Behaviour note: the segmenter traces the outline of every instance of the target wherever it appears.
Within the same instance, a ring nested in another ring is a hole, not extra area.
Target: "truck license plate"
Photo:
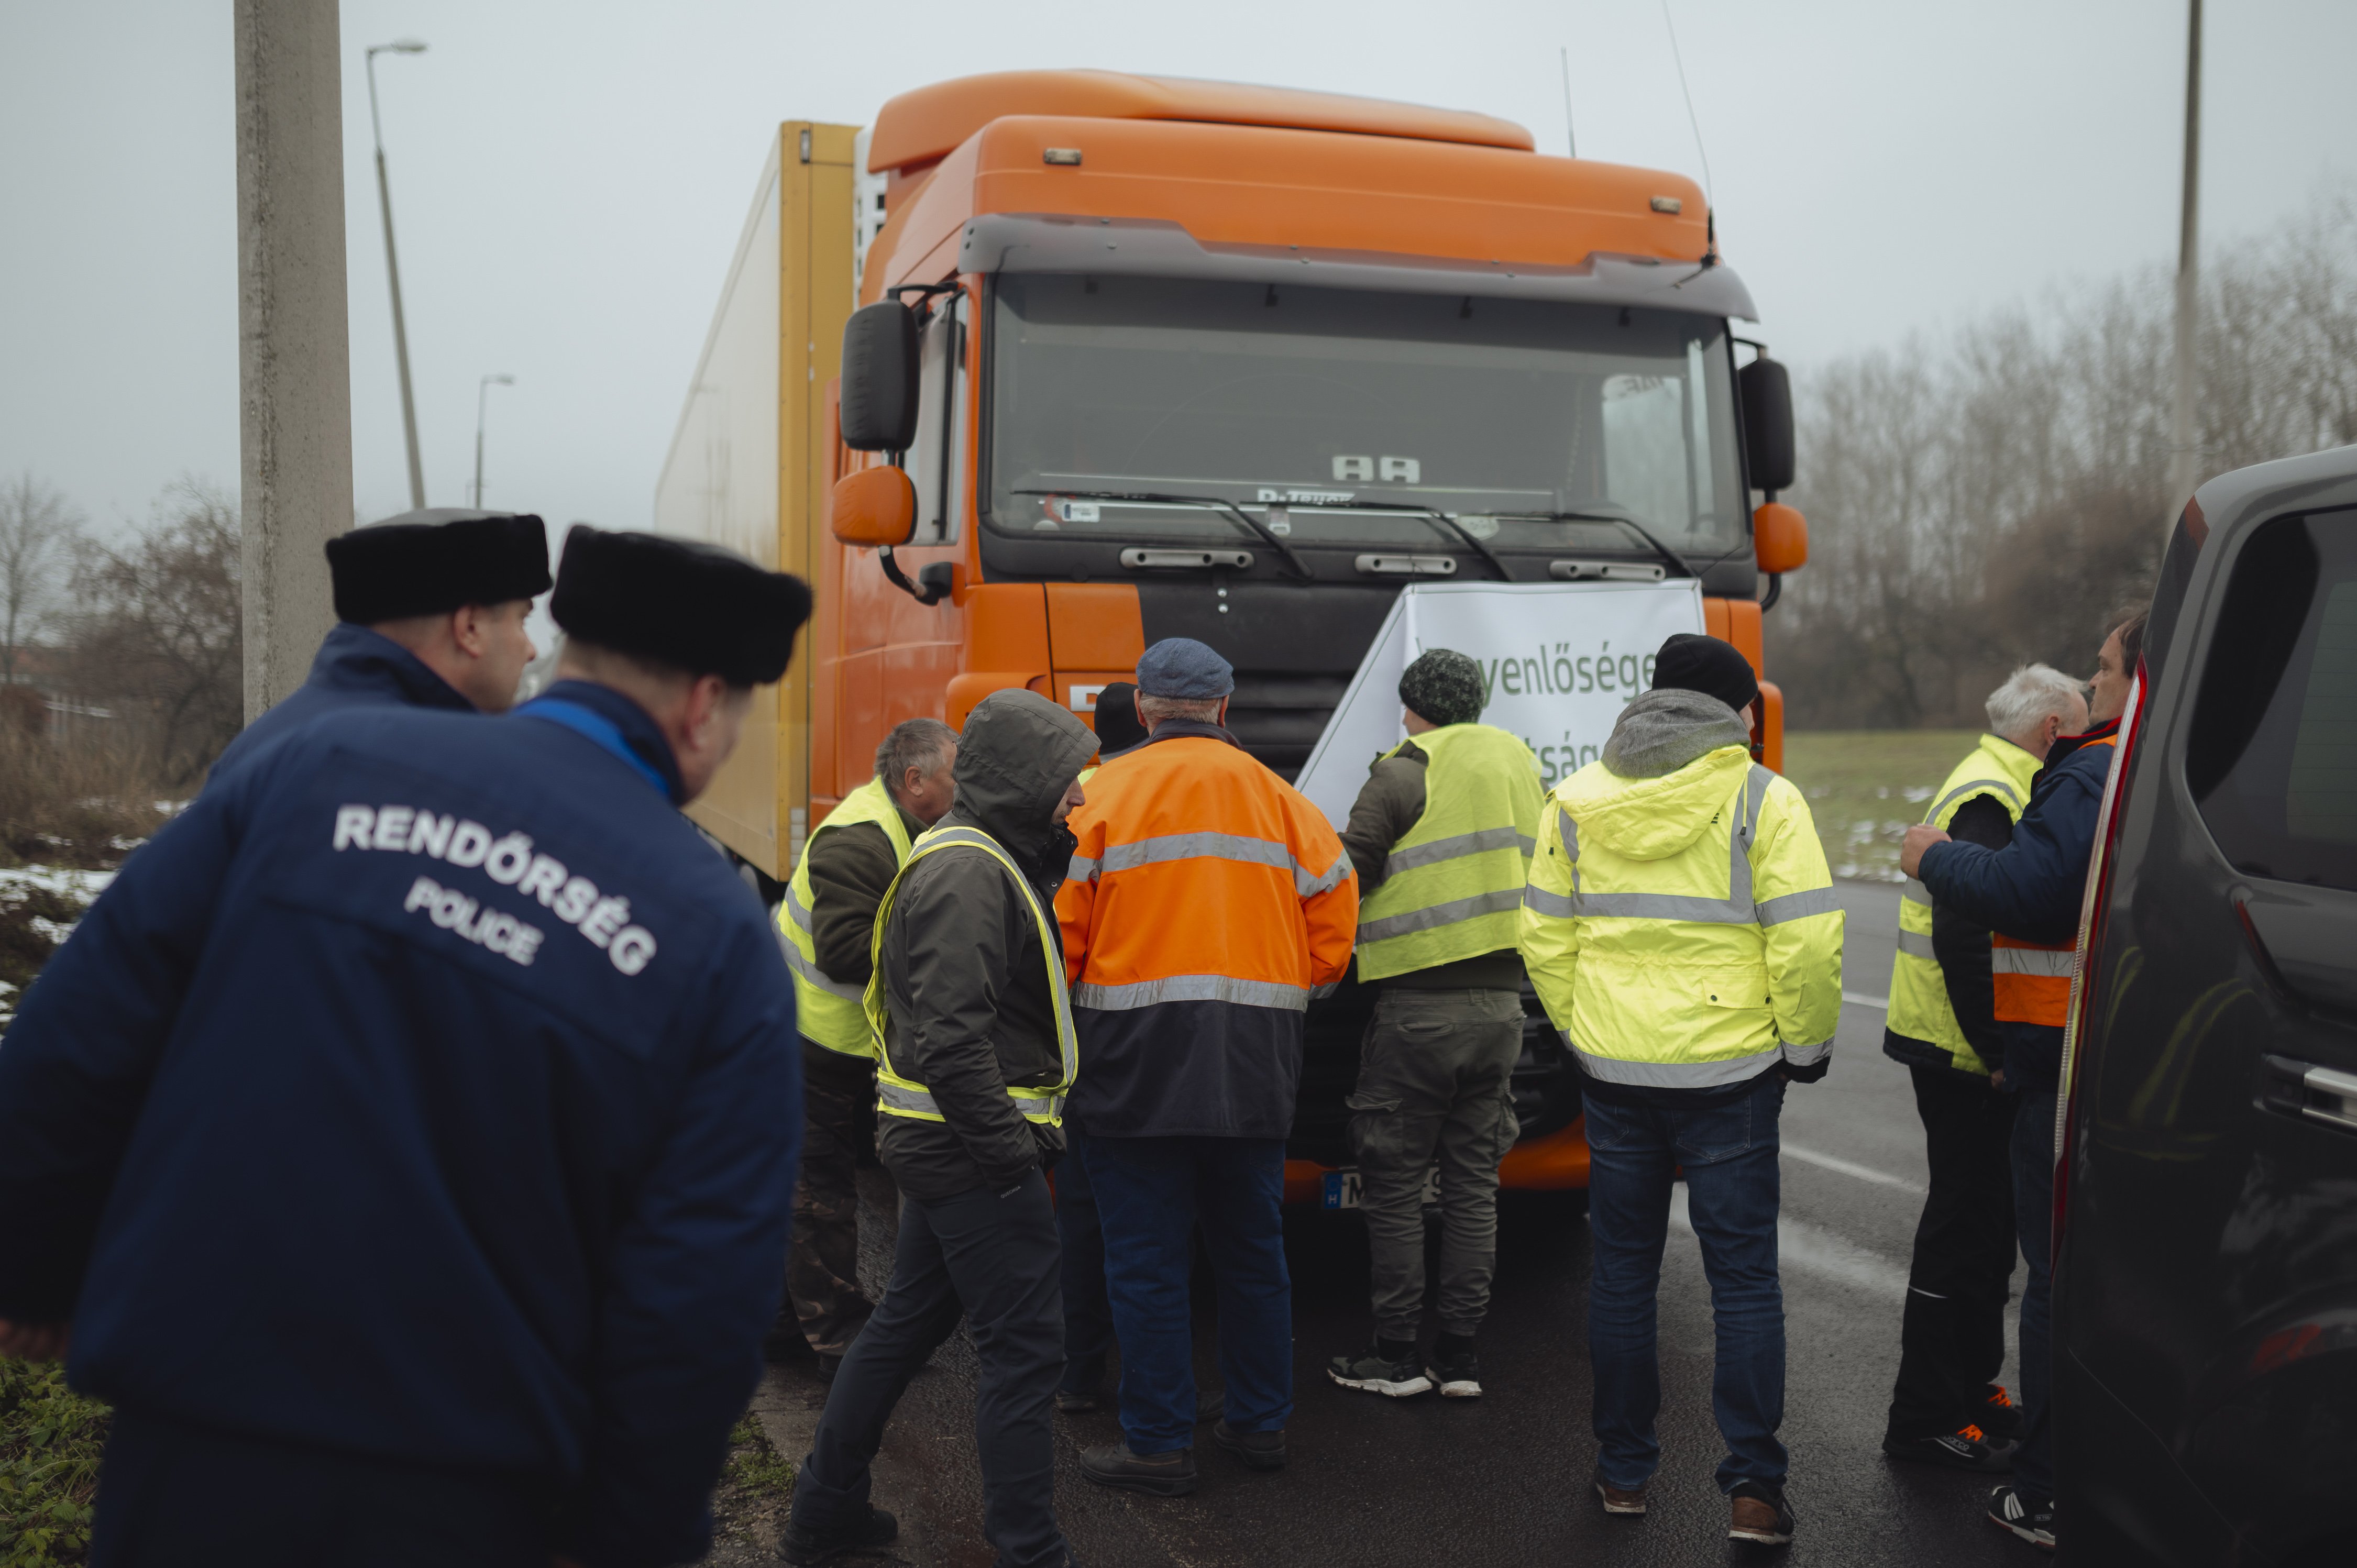
[[[1345,1167],[1326,1174],[1323,1179],[1323,1207],[1329,1209],[1348,1209],[1362,1207],[1362,1185],[1361,1172],[1355,1167]],[[1427,1206],[1438,1204],[1439,1198],[1439,1172],[1437,1162],[1426,1171],[1421,1202]]]

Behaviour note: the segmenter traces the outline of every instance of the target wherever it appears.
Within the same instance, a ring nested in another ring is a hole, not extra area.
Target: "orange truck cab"
[[[819,607],[785,683],[761,694],[739,755],[694,813],[775,895],[813,825],[870,774],[875,746],[899,720],[930,714],[955,725],[990,691],[1024,686],[1081,714],[1157,639],[1191,636],[1216,647],[1236,669],[1230,727],[1251,754],[1290,780],[1308,760],[1406,585],[1456,581],[1544,585],[1692,579],[1705,627],[1762,663],[1761,613],[1806,552],[1801,516],[1772,498],[1792,478],[1792,414],[1784,370],[1736,332],[1756,311],[1718,248],[1702,190],[1684,176],[1538,155],[1526,130],[1482,114],[1297,91],[1082,70],[1004,72],[935,84],[890,100],[868,129],[789,121],[775,139],[657,491],[656,527],[726,544],[813,583]],[[1311,1013],[1286,1196],[1342,1208],[1355,1200],[1343,1111],[1370,998],[1350,984]],[[1501,1171],[1508,1188],[1585,1188],[1577,1072],[1534,1004],[1514,1090],[1523,1134]],[[1781,693],[1764,681],[1756,748],[1770,768],[1781,761]],[[1540,747],[1549,787],[1594,749]]]

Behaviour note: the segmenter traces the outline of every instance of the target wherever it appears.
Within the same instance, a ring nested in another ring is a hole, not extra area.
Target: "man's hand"
[[[1991,1079],[1992,1086],[1996,1089],[2002,1090],[2005,1087],[2006,1082],[2004,1070],[2001,1067],[1992,1070]]]
[[[1948,832],[1925,825],[1918,825],[1908,828],[1901,846],[1900,869],[1908,877],[1919,877],[1922,856],[1932,844],[1952,842]]]
[[[32,1361],[63,1359],[70,1346],[71,1326],[68,1323],[33,1324],[0,1319],[0,1356]]]

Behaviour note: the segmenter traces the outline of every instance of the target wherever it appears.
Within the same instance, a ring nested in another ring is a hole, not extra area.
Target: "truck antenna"
[[[1573,106],[1569,76],[1567,46],[1564,46],[1561,50],[1563,85],[1566,108],[1566,138],[1567,156],[1577,159],[1576,140],[1573,119]]]
[[[1706,198],[1715,210],[1715,199],[1706,152],[1684,70],[1669,0],[1662,0],[1662,6],[1681,87],[1705,174]]]

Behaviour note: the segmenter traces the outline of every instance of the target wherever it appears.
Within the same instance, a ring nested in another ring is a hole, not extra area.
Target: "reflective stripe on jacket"
[[[2075,942],[2050,946],[2028,942],[1993,932],[1991,952],[1994,989],[1994,1017],[2000,1023],[2031,1024],[2057,1028],[2064,1027],[2076,953]]]
[[[864,1011],[877,1064],[878,1112],[883,1114],[936,1122],[945,1121],[926,1085],[894,1070],[888,1049],[889,1012],[881,953],[884,931],[899,886],[912,865],[930,854],[963,848],[982,852],[999,865],[1040,932],[1062,1070],[1060,1083],[1047,1087],[1007,1086],[1006,1093],[1028,1121],[1059,1126],[1064,1103],[1077,1074],[1077,1040],[1063,968],[1049,938],[1048,912],[1012,859],[990,835],[973,827],[952,826],[931,829],[919,837],[878,908],[871,947],[874,972],[864,995]]]
[[[776,917],[795,989],[801,1034],[823,1047],[847,1055],[872,1058],[876,1050],[863,1003],[865,988],[834,982],[817,964],[810,866],[813,848],[824,832],[866,822],[874,822],[887,833],[900,866],[906,866],[912,850],[905,822],[881,779],[872,779],[845,796],[806,842]]]
[[[1089,1070],[1075,1097],[1092,1135],[1286,1136],[1299,1073],[1302,1015],[1315,992],[1340,980],[1350,961],[1359,904],[1354,871],[1337,833],[1315,807],[1217,729],[1164,724],[1154,739],[1102,765],[1068,824],[1079,843],[1057,905]]]
[[[1728,745],[1661,779],[1623,779],[1595,762],[1558,786],[1544,815],[1521,918],[1522,951],[1542,1003],[1590,1077],[1620,1084],[1704,1089],[1749,1079],[1782,1059],[1804,1067],[1826,1057],[1839,1018],[1843,917],[1806,802],[1793,785],[1751,762],[1745,747]]]
[[[1359,979],[1372,981],[1516,947],[1520,906],[1544,798],[1534,755],[1520,737],[1494,726],[1464,723],[1429,730],[1413,738],[1426,757],[1425,812],[1390,851],[1380,886],[1361,905],[1357,938]]]
[[[1889,993],[1888,1026],[1893,1034],[1935,1045],[1949,1052],[1957,1069],[1986,1076],[1991,1068],[1970,1045],[1957,1021],[1932,945],[1932,911],[1930,893],[1919,880],[1910,879],[1901,897],[1897,954]],[[1957,765],[1937,791],[1921,822],[1945,831],[1960,808],[1977,796],[1986,794],[2002,804],[2011,819],[2019,820],[2041,760],[2020,746],[1994,735],[1984,734],[1975,750]]]

